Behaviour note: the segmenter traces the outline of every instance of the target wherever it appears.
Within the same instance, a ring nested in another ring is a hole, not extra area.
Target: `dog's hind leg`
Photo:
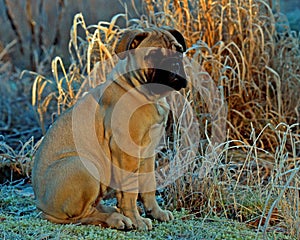
[[[109,227],[118,229],[122,230],[127,229],[132,229],[132,223],[130,219],[121,214],[117,212],[107,213],[103,212],[99,212],[97,208],[93,208],[91,212],[87,216],[79,218],[59,219],[57,218],[44,213],[42,217],[54,223],[66,224],[70,223],[88,225],[100,225],[104,227]]]
[[[132,227],[132,223],[130,219],[119,213],[114,209],[100,205],[99,202],[103,194],[99,180],[92,176],[87,168],[82,164],[82,160],[75,156],[56,161],[53,165],[49,165],[43,176],[43,182],[35,182],[36,185],[39,185],[36,192],[37,206],[44,214],[45,218],[55,223],[74,223],[100,225],[120,229],[129,229]]]

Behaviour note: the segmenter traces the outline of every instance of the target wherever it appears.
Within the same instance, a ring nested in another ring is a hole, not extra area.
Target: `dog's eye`
[[[183,47],[178,45],[176,45],[175,48],[176,48],[176,52],[183,53]]]

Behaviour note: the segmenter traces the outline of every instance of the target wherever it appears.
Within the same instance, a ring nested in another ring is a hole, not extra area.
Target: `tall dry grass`
[[[49,70],[49,64],[56,55],[62,56],[66,56],[65,61],[68,62],[68,52],[69,30],[72,25],[73,16],[79,12],[84,12],[86,21],[90,23],[96,22],[98,19],[109,20],[110,16],[123,10],[123,6],[121,5],[119,0],[112,0],[108,1],[102,0],[74,0],[70,1],[64,0],[55,0],[51,1],[37,0],[4,0],[0,2],[0,22],[1,26],[0,31],[1,38],[0,43],[5,46],[15,39],[17,43],[9,54],[12,62],[16,67],[23,69],[28,69],[43,73]],[[130,8],[130,13],[134,16],[134,10]]]
[[[272,12],[272,2],[258,1],[234,1],[162,1],[148,2],[149,21],[159,26],[164,25],[170,25],[180,30],[184,35],[190,48],[187,54],[197,62],[201,64],[220,88],[228,105],[227,125],[228,129],[228,140],[224,146],[223,151],[218,156],[218,161],[210,175],[203,179],[198,179],[199,166],[192,165],[185,177],[178,180],[168,189],[167,194],[168,203],[176,208],[185,207],[202,216],[218,215],[240,220],[265,232],[269,229],[283,229],[295,236],[300,236],[298,227],[300,222],[299,213],[299,171],[300,149],[299,113],[300,107],[299,35],[290,31],[282,32],[276,32],[276,21],[279,15]],[[203,102],[197,96],[194,100],[201,106]]]
[[[271,229],[281,229],[299,237],[299,190],[300,133],[299,129],[300,91],[300,75],[298,62],[300,57],[299,36],[289,31],[281,33],[276,31],[276,20],[278,16],[273,14],[271,3],[260,1],[228,1],[162,1],[148,2],[149,21],[159,26],[164,25],[170,25],[180,30],[184,35],[190,48],[187,53],[190,57],[201,64],[219,87],[228,105],[227,125],[228,129],[228,139],[221,152],[218,156],[218,161],[213,170],[205,179],[198,178],[199,166],[191,165],[188,174],[174,183],[167,191],[168,204],[176,208],[186,207],[196,214],[209,217],[214,215],[237,219],[266,232]],[[193,100],[202,107],[203,101],[196,96]]]
[[[188,42],[188,46],[192,47],[190,53],[196,61],[202,64],[205,69],[215,81],[218,86],[222,86],[222,90],[229,107],[228,126],[230,130],[230,139],[240,139],[247,143],[251,144],[249,137],[252,131],[251,124],[257,129],[256,134],[267,124],[275,126],[282,122],[292,124],[299,121],[300,94],[299,90],[299,68],[297,64],[299,57],[299,38],[290,36],[284,39],[275,30],[275,16],[267,2],[261,1],[231,1],[183,1],[179,2],[167,1],[156,1],[155,4],[149,3],[148,8],[151,21],[158,25],[172,25],[183,32]],[[265,130],[258,144],[262,147],[275,151],[275,146],[279,143],[274,134],[268,134],[269,130]]]
[[[211,89],[204,81],[206,76],[213,80],[218,90],[218,96],[225,101],[228,108],[226,116],[226,141],[214,147],[214,154],[206,154],[209,148],[214,125],[210,111],[213,104],[191,88],[184,93],[200,120],[199,126],[201,141],[199,148],[200,154],[194,155],[179,147],[181,143],[177,136],[185,132],[185,126],[181,124],[179,119],[170,126],[168,147],[172,150],[180,149],[178,156],[175,151],[160,151],[157,166],[166,173],[172,160],[181,159],[189,164],[179,166],[185,169],[185,174],[178,179],[174,178],[166,188],[158,191],[165,200],[165,205],[174,209],[186,208],[194,215],[207,219],[218,216],[239,220],[260,231],[282,231],[299,238],[300,183],[299,170],[300,151],[299,102],[300,77],[299,66],[299,35],[289,32],[281,33],[276,30],[277,15],[273,13],[271,3],[260,0],[172,1],[156,1],[146,1],[147,14],[138,19],[131,19],[125,14],[116,15],[111,22],[100,22],[96,25],[87,26],[81,13],[75,16],[72,28],[69,49],[71,56],[71,64],[67,68],[59,56],[52,61],[52,76],[43,76],[36,74],[32,92],[33,103],[37,108],[41,125],[46,131],[47,125],[46,117],[58,115],[77,101],[85,91],[103,81],[108,70],[96,62],[111,59],[116,42],[124,29],[153,25],[174,27],[183,33],[189,48],[186,54],[192,61],[186,64],[186,69],[193,62],[200,66],[197,71],[189,75],[190,81],[194,84],[201,82],[204,88]],[[215,161],[211,169],[203,178],[198,176],[204,162]],[[125,21],[126,28],[119,28],[116,23],[120,20]],[[185,141],[189,142],[194,136],[185,136]],[[92,71],[96,65],[98,71]]]
[[[0,90],[0,183],[22,177],[29,177],[31,170],[31,165],[34,148],[34,136],[40,132],[39,127],[36,122],[33,107],[30,103],[26,101],[30,96],[26,95],[31,87],[31,80],[26,79],[21,83],[19,79],[19,72],[15,70],[10,60],[9,54],[11,50],[15,45],[17,41],[13,41],[4,47],[0,47],[0,79],[1,83]]]

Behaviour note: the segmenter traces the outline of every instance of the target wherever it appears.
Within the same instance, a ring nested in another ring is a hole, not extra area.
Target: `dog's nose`
[[[186,88],[187,86],[187,80],[185,78],[182,85],[182,88]]]
[[[173,84],[173,88],[177,91],[178,91],[183,88],[186,88],[187,86],[187,80],[185,79],[186,78],[178,75],[177,76]]]

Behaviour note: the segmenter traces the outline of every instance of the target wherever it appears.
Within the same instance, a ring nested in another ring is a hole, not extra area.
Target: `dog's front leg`
[[[114,184],[117,184],[113,187],[116,189],[116,194],[118,203],[118,207],[121,213],[127,217],[130,218],[134,226],[138,230],[152,230],[152,224],[150,219],[141,217],[137,207],[137,202],[139,187],[139,182],[138,184],[139,176],[139,167],[140,163],[138,158],[123,153],[117,158],[122,160],[118,162],[118,166],[114,166],[113,174]]]
[[[155,159],[156,158],[152,157],[144,160],[140,166],[140,177],[139,181],[140,187],[140,195],[142,202],[143,202],[146,213],[146,215],[151,217],[160,221],[169,221],[174,219],[174,218],[171,212],[167,210],[162,210],[159,206],[156,200],[155,191],[156,193],[156,184],[154,168],[154,163]]]
[[[150,230],[152,229],[152,223],[150,219],[141,217],[138,211],[137,206],[137,199],[138,195],[137,193],[121,192],[117,192],[118,206],[123,214],[127,217],[131,219],[132,222],[136,229],[141,231]]]

